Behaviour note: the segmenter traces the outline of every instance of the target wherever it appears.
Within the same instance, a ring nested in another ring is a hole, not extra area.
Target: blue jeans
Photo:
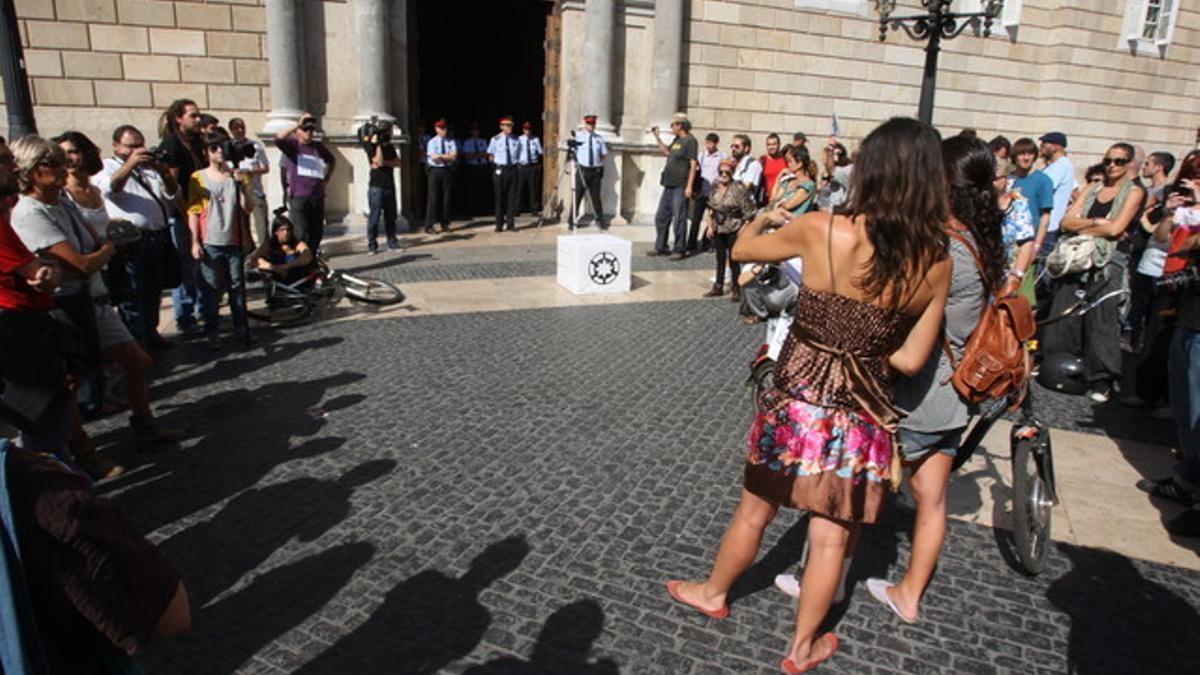
[[[228,283],[229,305],[236,334],[243,334],[248,330],[244,286],[244,253],[239,247],[231,245],[227,246],[218,246],[206,244],[202,246],[203,258],[200,265],[200,270],[203,282],[201,296],[203,308],[205,334],[210,337],[215,337],[219,331],[219,300],[227,279]]]
[[[367,230],[367,236],[369,245],[372,249],[376,248],[376,242],[379,232],[379,225],[382,218],[387,238],[389,242],[396,240],[396,225],[397,215],[395,190],[391,188],[379,187],[369,187],[368,196],[369,212]]]
[[[1200,332],[1193,332],[1179,325],[1171,342],[1168,359],[1169,369],[1170,404],[1177,427],[1179,445],[1182,458],[1175,466],[1175,472],[1183,484],[1191,490],[1195,504],[1200,505]]]
[[[159,317],[165,270],[164,255],[177,255],[175,247],[168,238],[172,234],[167,230],[159,232],[143,232],[142,243],[129,253],[124,267],[127,286],[127,299],[120,303],[119,309],[123,319],[136,341],[144,348],[158,335]]]
[[[672,224],[674,222],[674,252],[682,253],[686,252],[686,243],[687,234],[685,188],[681,187],[664,187],[656,213],[655,224],[657,233],[656,242],[656,251],[663,253],[668,252],[668,239]]]
[[[201,302],[199,275],[199,263],[191,257],[191,234],[185,218],[171,218],[171,231],[176,250],[180,258],[181,274],[181,282],[172,292],[174,315],[177,328],[184,329],[196,325],[200,316]]]

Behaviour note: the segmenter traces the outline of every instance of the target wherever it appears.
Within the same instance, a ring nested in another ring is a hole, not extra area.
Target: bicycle
[[[246,271],[245,286],[247,315],[255,320],[277,326],[295,325],[306,320],[321,308],[335,306],[344,296],[352,301],[375,305],[392,305],[404,301],[405,295],[399,288],[388,282],[334,270],[319,251],[315,256],[311,271],[302,278],[289,283],[278,280],[270,272],[253,268]]]

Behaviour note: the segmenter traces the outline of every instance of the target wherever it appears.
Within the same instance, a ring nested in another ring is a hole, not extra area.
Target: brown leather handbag
[[[1010,398],[1012,408],[1016,408],[1024,398],[1032,368],[1032,361],[1027,342],[1034,337],[1036,325],[1032,309],[1027,299],[1018,295],[997,298],[983,309],[978,323],[964,347],[962,358],[956,363],[949,341],[943,338],[944,347],[953,369],[950,381],[959,395],[969,403],[979,403],[996,398]],[[947,231],[948,235],[960,241],[972,255],[981,275],[985,273],[983,262],[976,248],[958,232]]]

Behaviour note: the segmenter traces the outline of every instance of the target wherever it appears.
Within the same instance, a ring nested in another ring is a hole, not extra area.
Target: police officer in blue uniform
[[[451,196],[453,179],[452,170],[458,155],[457,143],[453,139],[448,137],[446,119],[439,119],[435,124],[436,136],[429,139],[424,149],[428,174],[427,182],[428,194],[424,232],[434,234],[434,223],[440,213],[441,232],[448,232],[450,228]]]
[[[531,215],[537,215],[541,210],[541,163],[544,152],[540,139],[533,134],[533,124],[529,121],[525,121],[522,126],[522,134],[518,139],[521,145],[522,161],[519,168],[518,179],[518,191],[519,199],[526,198]],[[518,204],[518,213],[521,210]]]
[[[503,117],[500,121],[500,133],[492,138],[486,151],[493,166],[492,184],[494,192],[495,228],[498,233],[504,230],[515,231],[518,169],[522,159],[521,144],[513,134],[513,122],[511,117]]]
[[[462,159],[463,179],[462,183],[467,195],[465,206],[467,216],[472,217],[486,210],[488,188],[490,184],[487,178],[487,154],[488,142],[481,138],[478,122],[471,122],[469,129],[470,134],[460,145],[460,159]]]
[[[575,182],[576,210],[578,214],[580,204],[586,196],[590,196],[589,203],[594,212],[597,225],[603,230],[607,230],[608,226],[603,217],[603,208],[601,199],[604,159],[609,152],[602,136],[595,131],[597,116],[590,114],[583,117],[584,129],[576,135],[575,139],[579,144],[575,150],[577,169]]]

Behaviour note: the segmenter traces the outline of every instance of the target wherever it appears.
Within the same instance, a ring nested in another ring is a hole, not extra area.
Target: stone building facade
[[[422,34],[414,11],[421,2],[508,3],[524,12],[534,2],[546,16],[547,64],[526,64],[522,77],[545,77],[544,134],[559,146],[584,112],[595,112],[612,148],[604,202],[618,222],[645,220],[654,212],[662,163],[647,130],[681,109],[690,115],[699,134],[716,131],[726,147],[732,133],[749,132],[759,152],[766,133],[803,131],[816,140],[828,135],[835,112],[850,147],[888,116],[915,114],[924,55],[920,46],[898,32],[881,44],[872,0],[15,0],[39,129],[50,135],[71,127],[89,133],[103,148],[116,125],[130,121],[150,133],[168,102],[186,96],[222,119],[241,115],[252,128],[268,134],[306,108],[320,114],[329,139],[344,160],[331,188],[330,211],[357,223],[366,206],[366,159],[352,144],[352,129],[372,114],[397,120],[402,150],[411,159],[406,135],[438,112],[419,109],[413,91],[422,70],[415,51]],[[945,44],[940,63],[935,123],[948,132],[972,126],[984,137],[1036,135],[1052,129],[1066,131],[1081,171],[1117,139],[1181,155],[1196,145],[1200,113],[1200,2],[1196,0],[1008,0],[991,38],[966,34]],[[419,213],[421,172],[412,161],[401,170],[402,207],[407,214]],[[973,9],[980,0],[955,0],[956,9]],[[547,164],[547,185],[553,185],[558,162]],[[901,0],[897,15],[918,3]]]

